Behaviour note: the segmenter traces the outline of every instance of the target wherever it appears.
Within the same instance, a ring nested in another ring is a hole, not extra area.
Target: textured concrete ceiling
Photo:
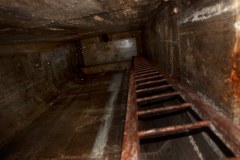
[[[66,40],[76,38],[82,38],[88,36],[106,33],[120,32],[130,30],[134,30],[139,29],[144,22],[155,12],[158,7],[165,3],[164,0],[0,0],[0,43],[16,42],[39,41]]]

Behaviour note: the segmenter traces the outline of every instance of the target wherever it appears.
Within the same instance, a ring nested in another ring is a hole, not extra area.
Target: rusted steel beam
[[[137,98],[137,103],[140,104],[147,103],[158,100],[159,101],[163,100],[177,96],[181,95],[180,94],[180,92],[174,92],[170,93],[162,94],[151,96],[150,96],[142,98]]]
[[[135,79],[138,79],[143,77],[150,76],[158,75],[160,73],[158,72],[151,72],[149,73],[138,75],[135,76]]]
[[[167,127],[161,128],[157,128],[149,130],[140,131],[139,130],[138,135],[140,139],[144,139],[153,137],[158,136],[163,136],[176,134],[188,132],[192,130],[193,130],[210,126],[211,124],[211,122],[209,121],[201,121],[190,124],[180,125],[179,125]]]
[[[154,75],[156,76],[152,76],[144,78],[140,78],[136,79],[135,83],[136,81],[136,83],[140,83],[150,80],[161,79],[164,77],[161,75]]]
[[[158,108],[151,109],[147,110],[139,111],[137,113],[138,117],[145,116],[145,115],[149,115],[159,113],[157,114],[164,113],[168,113],[177,111],[187,109],[185,108],[189,108],[193,106],[193,104],[189,103],[184,103],[180,105],[166,106]]]
[[[130,73],[129,86],[127,105],[127,109],[125,123],[124,129],[124,133],[122,149],[121,160],[139,160],[140,158],[140,149],[138,135],[138,127],[137,120],[138,122],[137,113],[137,108],[136,100],[135,87],[134,74],[133,76],[134,70],[132,66]]]
[[[140,89],[136,90],[136,94],[153,93],[151,92],[162,91],[172,87],[172,85],[164,85],[162,86],[153,87],[142,89]]]
[[[134,75],[145,74],[145,73],[154,72],[158,72],[158,70],[156,69],[151,70],[149,72],[149,70],[137,72],[136,71]]]
[[[165,79],[161,79],[159,80],[154,80],[146,82],[141,83],[136,85],[136,89],[138,89],[151,86],[154,85],[159,85],[168,81]]]

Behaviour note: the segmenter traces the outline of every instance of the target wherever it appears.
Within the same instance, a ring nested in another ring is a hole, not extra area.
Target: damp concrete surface
[[[61,97],[50,107],[29,125],[18,134],[8,143],[1,148],[0,153],[0,159],[14,160],[17,159],[47,159],[49,160],[82,159],[86,160],[91,159],[120,159],[125,112],[127,97],[127,74],[124,70],[118,72],[112,72],[89,75],[82,83],[78,83],[71,81],[65,84],[61,89]]]

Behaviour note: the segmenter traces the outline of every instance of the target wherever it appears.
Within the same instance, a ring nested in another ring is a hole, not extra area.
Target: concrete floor
[[[108,73],[91,75],[81,84],[70,82],[63,86],[61,90],[62,94],[61,98],[45,112],[0,150],[0,159],[49,159],[53,160],[66,159],[120,159],[125,111],[127,96],[127,80],[128,78],[126,72],[110,72]]]

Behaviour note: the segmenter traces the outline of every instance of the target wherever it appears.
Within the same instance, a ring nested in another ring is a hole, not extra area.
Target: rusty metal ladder
[[[226,124],[231,123],[228,119],[220,115],[216,114],[212,120],[211,115],[213,112],[215,115],[215,111],[210,109],[197,98],[191,98],[192,93],[183,87],[177,87],[176,82],[168,76],[164,74],[160,74],[159,69],[144,59],[137,56],[132,62],[130,73],[128,98],[126,119],[125,123],[123,143],[121,159],[124,160],[140,160],[140,140],[157,136],[163,136],[189,132],[196,129],[204,128],[209,127],[220,135],[221,135],[221,139],[230,149],[237,156],[231,157],[231,159],[240,159],[236,157],[240,154],[240,132],[238,133],[239,129],[232,125],[226,126]],[[170,126],[162,128],[154,128],[147,130],[139,130],[138,123],[138,118],[143,116],[155,114],[162,114],[174,112],[183,110],[189,108],[190,108],[196,111],[200,116],[201,114],[201,119],[206,119],[187,124]],[[165,100],[173,97],[180,96],[182,97],[183,92],[187,94],[183,96],[185,101],[187,101],[180,104],[154,108],[146,110],[139,110],[139,106],[150,102],[157,101]],[[137,96],[145,93],[152,93],[156,91],[156,94],[148,96],[142,97]],[[228,136],[230,136],[223,131],[227,129],[228,131],[229,129],[233,132],[230,139]],[[174,88],[173,92],[167,93],[163,92],[168,88]],[[201,105],[200,109],[195,107]],[[158,91],[161,91],[160,95]],[[189,103],[185,103],[189,101]]]

